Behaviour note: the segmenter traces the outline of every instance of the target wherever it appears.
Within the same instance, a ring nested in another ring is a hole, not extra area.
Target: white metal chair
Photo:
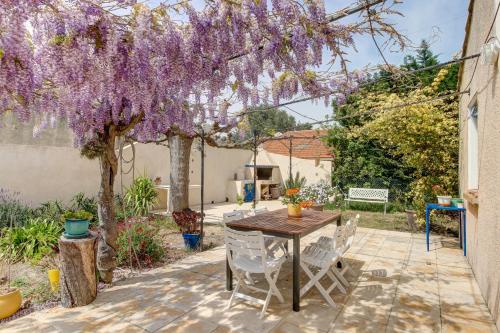
[[[250,210],[250,215],[253,216],[268,212],[268,208],[264,206],[264,207],[257,207]]]
[[[224,235],[225,235],[226,252],[229,264],[237,281],[236,287],[234,289],[228,304],[227,309],[231,307],[236,297],[244,299],[248,301],[263,305],[260,317],[262,318],[268,307],[270,300],[274,294],[282,304],[284,300],[276,284],[277,279],[282,265],[285,260],[284,256],[277,258],[269,255],[266,247],[264,243],[264,236],[262,232],[258,231],[245,232],[235,230],[225,227]],[[248,284],[245,279],[245,273],[259,273],[263,274],[269,286],[268,291]],[[244,294],[240,293],[240,288],[246,288],[250,290],[267,293],[265,300],[260,299]]]
[[[235,210],[235,211],[223,213],[223,221],[224,223],[230,221],[242,219],[244,218],[244,214],[243,211],[239,210]]]
[[[281,250],[286,258],[288,258],[289,254],[285,244],[287,244],[288,240],[289,239],[273,236],[265,235],[265,241],[266,247],[271,255],[276,256],[278,250]],[[268,207],[258,207],[260,208],[255,208],[250,211],[250,216],[254,216],[268,212]]]
[[[324,249],[336,248],[336,252],[338,253],[338,258],[333,264],[336,268],[339,261],[342,268],[337,276],[341,282],[347,286],[349,283],[345,277],[345,274],[348,272],[354,275],[354,272],[352,268],[343,257],[350,248],[354,240],[355,235],[360,215],[358,213],[355,218],[348,220],[345,226],[337,227],[336,231],[333,238],[325,236],[321,236],[316,243],[311,244],[320,247]]]
[[[346,293],[346,291],[339,279],[340,272],[337,269],[333,264],[339,260],[338,248],[344,244],[335,243],[337,238],[343,240],[341,229],[337,229],[336,235],[333,239],[330,247],[324,247],[313,244],[305,248],[301,255],[300,264],[305,273],[311,279],[300,289],[300,295],[302,296],[314,286],[315,286],[330,306],[335,307],[336,305],[332,298],[330,297],[330,293],[337,287],[342,293]],[[331,284],[326,290],[323,286],[320,281],[325,275],[331,280]]]

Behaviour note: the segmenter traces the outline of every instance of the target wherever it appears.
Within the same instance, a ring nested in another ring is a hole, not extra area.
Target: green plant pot
[[[65,227],[65,231],[64,236],[68,238],[79,238],[88,236],[89,222],[88,220],[76,219],[66,219],[64,229]]]
[[[452,197],[451,202],[452,207],[458,207],[463,208],[464,206],[464,200],[460,198],[453,198]]]

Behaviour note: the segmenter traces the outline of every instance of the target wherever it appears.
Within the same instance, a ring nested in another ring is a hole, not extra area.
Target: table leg
[[[462,220],[463,222],[463,246],[464,256],[466,256],[466,246],[467,248],[466,241],[467,243],[466,234],[466,211],[462,212],[463,216]]]
[[[337,227],[341,226],[342,224],[341,216],[339,216],[336,221]]]
[[[429,243],[430,223],[430,210],[426,208],[426,238],[427,252],[429,252]]]
[[[233,290],[233,276],[232,271],[229,265],[229,262],[227,256],[226,257],[226,290],[230,291]]]
[[[463,213],[459,212],[459,238],[460,248],[463,248],[463,233],[462,218],[462,214]]]
[[[300,238],[298,234],[293,237],[293,311],[297,312],[300,311]]]

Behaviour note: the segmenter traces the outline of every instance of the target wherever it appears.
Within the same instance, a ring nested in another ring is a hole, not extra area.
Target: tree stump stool
[[[96,248],[97,234],[91,232],[87,238],[79,239],[69,239],[63,236],[59,240],[61,275],[60,283],[61,299],[62,306],[68,308],[87,305],[95,300],[97,293],[96,260]]]

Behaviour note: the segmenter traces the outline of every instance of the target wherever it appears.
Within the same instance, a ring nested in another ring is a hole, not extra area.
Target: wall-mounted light
[[[482,64],[485,65],[494,65],[497,61],[500,50],[500,44],[499,40],[495,37],[493,37],[488,40],[488,42],[481,47],[481,54]]]

